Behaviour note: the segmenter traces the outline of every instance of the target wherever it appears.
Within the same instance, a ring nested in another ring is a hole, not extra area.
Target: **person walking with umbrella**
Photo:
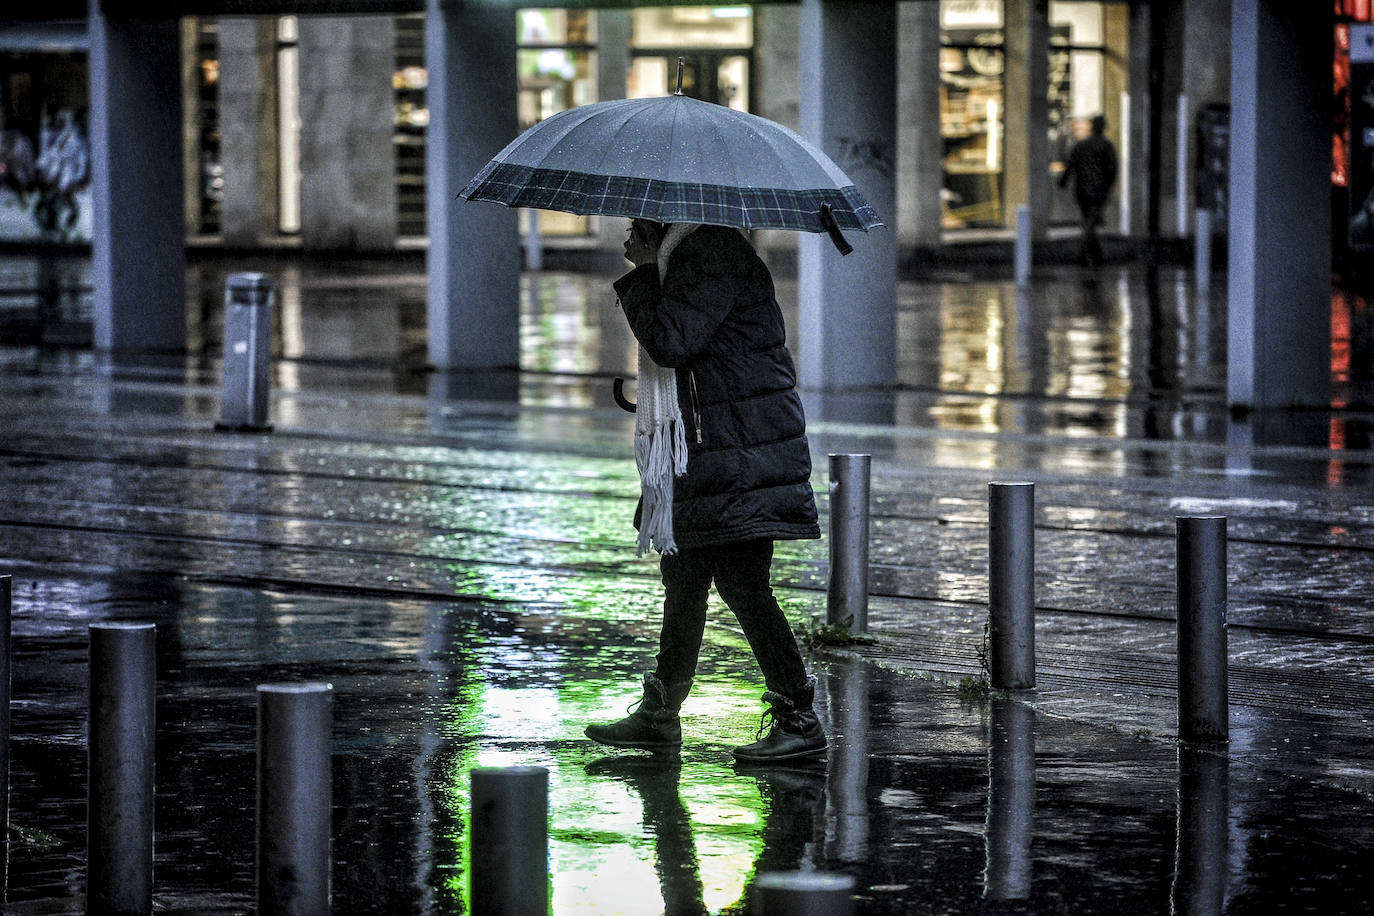
[[[1102,264],[1104,254],[1097,234],[1104,208],[1117,177],[1118,159],[1114,144],[1105,136],[1106,118],[1099,114],[1091,119],[1091,134],[1076,143],[1070,152],[1066,166],[1059,180],[1060,187],[1067,187],[1070,180],[1074,180],[1074,192],[1081,216],[1082,233],[1080,259],[1087,267]]]
[[[775,541],[820,537],[804,416],[771,275],[742,230],[768,228],[827,233],[843,255],[852,250],[840,230],[883,226],[863,194],[831,159],[791,129],[769,120],[681,95],[682,59],[677,92],[667,97],[600,102],[561,112],[529,129],[497,154],[459,193],[462,198],[526,207],[632,218],[624,253],[634,267],[613,285],[640,350],[634,445],[642,496],[636,515],[639,553],[659,551],[664,609],[656,666],[643,676],[643,693],[626,718],[586,727],[587,736],[613,747],[673,751],[682,745],[679,711],[693,684],[712,585],[737,617],[763,674],[767,705],[756,741],[733,750],[738,761],[762,763],[825,756],[829,744],[813,707],[816,681],[807,671],[795,637],[771,590],[771,566]]]
[[[643,694],[636,709],[618,722],[587,726],[587,736],[606,745],[653,750],[675,750],[682,742],[678,712],[693,684],[712,584],[738,620],[765,678],[768,730],[756,742],[733,750],[738,761],[759,762],[824,756],[828,742],[813,707],[816,678],[808,674],[793,632],[770,587],[774,541],[820,537],[804,416],[771,276],[743,233],[731,227],[635,220],[624,249],[634,268],[613,284],[631,329],[642,348],[638,409],[642,420],[649,404],[657,416],[649,424],[637,423],[640,437],[662,434],[663,442],[637,444],[645,484],[637,519],[641,546],[661,550],[660,571],[664,589],[663,617],[656,667],[643,678]],[[656,450],[667,453],[685,442],[684,462],[657,459]],[[645,372],[645,358],[668,373]]]

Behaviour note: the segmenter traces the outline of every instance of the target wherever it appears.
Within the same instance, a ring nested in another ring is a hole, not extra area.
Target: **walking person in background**
[[[1115,147],[1105,135],[1106,118],[1099,114],[1092,118],[1090,135],[1077,142],[1070,151],[1068,161],[1059,181],[1060,187],[1067,187],[1070,179],[1074,180],[1074,193],[1082,218],[1080,261],[1087,266],[1097,266],[1103,262],[1103,252],[1098,236],[1098,228],[1102,222],[1103,210],[1116,180],[1118,169],[1118,159]]]
[[[808,674],[794,634],[770,587],[774,541],[820,537],[804,416],[771,275],[741,230],[716,225],[664,224],[635,219],[625,249],[634,268],[614,285],[640,350],[635,447],[643,494],[636,516],[640,553],[657,549],[665,597],[656,668],[643,677],[643,695],[627,718],[585,728],[589,738],[616,747],[676,752],[682,741],[679,711],[692,686],[705,627],[709,591],[713,584],[738,621],[763,673],[767,708],[757,741],[732,752],[741,763],[824,757],[829,745],[813,707],[816,678]]]

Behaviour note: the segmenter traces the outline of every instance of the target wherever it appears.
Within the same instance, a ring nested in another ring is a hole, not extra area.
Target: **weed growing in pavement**
[[[987,698],[991,692],[990,684],[987,679],[966,675],[959,682],[958,687],[959,693],[962,698],[971,700],[976,699],[981,700]]]
[[[872,645],[877,643],[877,638],[867,634],[858,634],[851,631],[854,620],[853,614],[834,624],[823,622],[818,615],[813,614],[809,620],[796,627],[796,632],[799,639],[809,651],[827,647],[839,647],[855,645]]]
[[[967,675],[959,681],[959,691],[961,696],[967,699],[978,699],[985,698],[991,693],[990,678],[990,668],[988,655],[989,649],[989,621],[984,621],[982,639],[975,649],[979,667],[978,675]]]
[[[11,843],[36,847],[40,849],[50,849],[59,845],[59,840],[53,835],[39,828],[32,828],[11,824],[8,827],[8,836]]]

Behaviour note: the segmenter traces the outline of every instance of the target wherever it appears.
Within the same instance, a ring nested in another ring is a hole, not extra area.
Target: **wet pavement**
[[[86,627],[95,620],[153,620],[159,629],[156,905],[174,913],[252,910],[255,684],[320,679],[335,685],[333,896],[337,913],[465,913],[468,771],[475,766],[538,764],[550,768],[551,895],[555,914],[744,913],[758,873],[804,867],[852,874],[860,913],[1368,913],[1374,905],[1374,672],[1374,496],[1369,438],[1374,325],[1363,297],[1340,290],[1333,298],[1335,408],[1235,421],[1223,405],[1224,291],[1199,299],[1185,270],[1128,264],[1090,275],[1051,267],[1024,293],[995,275],[943,274],[901,283],[899,389],[862,397],[809,399],[819,505],[826,514],[826,453],[867,451],[873,462],[871,645],[815,650],[822,717],[835,740],[828,769],[735,769],[728,749],[753,738],[761,709],[759,676],[727,611],[714,605],[699,682],[684,710],[685,748],[677,759],[608,752],[581,737],[585,722],[620,716],[657,641],[657,566],[633,555],[631,418],[613,408],[608,377],[633,370],[633,346],[600,274],[527,274],[522,309],[524,372],[511,378],[424,373],[424,270],[415,264],[274,262],[280,289],[271,434],[216,434],[222,276],[247,265],[213,258],[190,269],[192,356],[173,365],[113,365],[69,344],[89,311],[88,269],[78,257],[54,268],[61,293],[34,322],[38,269],[24,259],[0,259],[0,571],[14,574],[14,724],[6,913],[80,912],[84,887]],[[1175,741],[1173,517],[1204,512],[1229,516],[1231,742],[1199,749]],[[987,555],[986,484],[1001,478],[1036,482],[1038,688],[1008,696],[980,689]],[[824,614],[827,544],[781,544],[775,568],[783,608],[804,629]],[[780,282],[785,312],[795,315],[795,284]]]

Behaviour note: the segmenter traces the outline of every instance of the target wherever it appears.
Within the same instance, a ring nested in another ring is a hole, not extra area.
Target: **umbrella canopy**
[[[681,95],[600,102],[563,111],[527,130],[486,165],[459,194],[465,199],[494,201],[510,206],[649,219],[665,223],[694,222],[746,228],[774,228],[838,234],[839,227],[866,230],[884,224],[851,180],[830,158],[793,130],[766,119]]]

